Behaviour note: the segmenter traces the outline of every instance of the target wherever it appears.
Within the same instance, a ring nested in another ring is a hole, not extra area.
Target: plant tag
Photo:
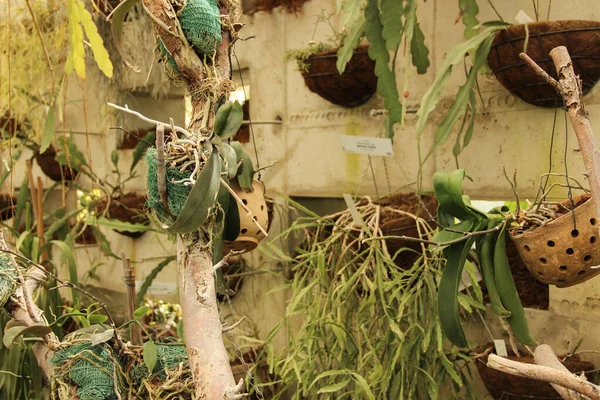
[[[372,155],[378,156],[391,157],[394,155],[391,139],[387,138],[378,138],[359,136],[341,135],[341,141],[344,152]]]
[[[148,294],[159,295],[173,295],[177,293],[177,282],[167,282],[153,281],[147,292]],[[138,291],[142,285],[144,281],[136,281],[136,291]]]
[[[506,357],[508,356],[505,342],[502,338],[498,340],[494,340],[494,344],[496,352],[497,355],[501,357]]]
[[[344,199],[353,219],[355,225],[360,226],[364,225],[364,221],[363,221],[362,217],[358,211],[350,194],[344,193],[343,196]]]
[[[518,14],[515,17],[515,21],[516,21],[520,24],[532,23],[535,22],[527,13],[522,10],[519,10]]]

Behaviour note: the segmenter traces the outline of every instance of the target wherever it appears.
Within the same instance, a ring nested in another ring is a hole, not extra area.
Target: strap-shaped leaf
[[[205,221],[209,214],[210,209],[214,206],[220,185],[221,160],[215,148],[206,162],[186,200],[183,209],[173,224],[165,227],[170,233],[177,234],[183,234],[192,232],[198,230]]]
[[[63,259],[67,262],[69,274],[69,279],[74,285],[78,285],[78,280],[77,267],[76,263],[72,249],[72,242],[69,246],[68,242],[53,240],[48,243],[59,248]],[[80,299],[80,294],[78,290],[72,289],[72,293],[73,301],[76,302]]]
[[[14,326],[6,330],[3,336],[3,343],[7,348],[11,348],[11,347],[16,340],[23,335],[28,334],[33,335],[38,337],[42,337],[52,332],[52,329],[46,325],[39,323],[35,323],[29,326]]]
[[[50,146],[54,131],[55,124],[54,115],[54,107],[50,107],[48,110],[45,122],[44,134],[43,134],[39,151],[40,153],[44,153],[48,148]]]
[[[125,56],[126,54],[122,47],[123,25],[127,14],[135,4],[137,4],[139,0],[123,0],[118,5],[111,13],[107,19],[111,20],[112,33],[113,39],[117,50],[122,59],[128,67],[132,68],[135,72],[139,72],[142,70],[137,66],[135,66],[129,62]]]
[[[229,196],[228,207],[226,211],[223,230],[223,239],[228,241],[232,241],[236,240],[239,235],[240,229],[240,218],[238,206],[237,202],[233,196],[230,193]]]
[[[237,163],[238,161],[236,151],[227,143],[223,142],[221,146],[221,154],[227,165],[227,175],[228,179],[233,179],[237,174]]]
[[[225,126],[233,105],[232,101],[226,101],[218,108],[215,114],[214,125],[213,129],[215,134],[217,135],[224,130]]]
[[[448,213],[461,220],[473,219],[477,217],[468,207],[462,193],[462,185],[465,175],[465,171],[461,168],[450,173],[438,171],[434,174],[433,181],[434,191],[440,207]]]
[[[219,130],[217,130],[217,125],[215,122],[215,134],[219,136],[224,140],[228,139],[232,137],[237,133],[241,126],[243,122],[243,112],[242,105],[236,101],[231,104],[227,113],[227,117],[224,124],[220,125]],[[228,102],[225,105],[221,106],[217,112],[218,116],[220,110],[227,106]]]
[[[242,165],[237,172],[238,182],[241,188],[247,191],[252,191],[252,183],[254,175],[254,170],[251,159],[247,153],[243,149],[240,143],[236,141],[231,142],[231,147],[235,150],[237,157],[237,162],[242,161]]]

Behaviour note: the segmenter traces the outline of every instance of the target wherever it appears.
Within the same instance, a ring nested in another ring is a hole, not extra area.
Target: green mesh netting
[[[214,52],[221,41],[221,33],[220,10],[215,0],[188,0],[185,6],[179,14],[178,18],[186,38],[199,53],[211,55]]]
[[[167,378],[165,370],[176,368],[183,361],[186,365],[188,361],[186,348],[182,345],[165,345],[157,344],[157,362],[153,372],[154,372],[153,377],[156,376],[162,381]],[[143,378],[148,377],[148,367],[144,364],[138,364],[131,370],[130,375],[132,379],[136,384],[140,384]]]
[[[118,398],[115,393],[113,375],[114,367],[109,348],[106,344],[93,345],[86,343],[67,347],[57,351],[51,361],[57,367],[66,367],[68,370],[68,376],[78,387],[77,393],[80,400],[113,400]]]
[[[180,24],[186,38],[199,54],[211,55],[216,50],[222,39],[221,33],[220,10],[215,0],[187,0],[186,4],[180,12],[178,16]],[[165,57],[175,72],[179,73],[180,71],[176,63],[166,49],[163,42],[159,40],[159,47],[161,54]]]
[[[180,214],[187,198],[191,190],[191,186],[186,186],[179,184],[171,183],[174,181],[189,178],[190,172],[181,173],[177,168],[167,168],[166,172],[167,178],[167,202],[170,212],[176,217]],[[157,213],[163,220],[172,222],[170,217],[166,212],[161,202],[158,188],[157,173],[156,148],[153,147],[148,150],[146,155],[147,169],[147,184],[149,196],[146,205]]]
[[[0,255],[0,309],[4,306],[10,297],[14,292],[16,288],[16,282],[17,274],[15,270],[10,261],[9,257],[5,252]]]

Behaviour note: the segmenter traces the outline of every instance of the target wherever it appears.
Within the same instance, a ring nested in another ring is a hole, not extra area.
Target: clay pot
[[[4,221],[12,218],[16,206],[17,200],[15,197],[5,193],[0,193],[0,219]]]
[[[527,25],[529,34],[526,53],[554,79],[558,79],[555,66],[549,54],[552,49],[558,46],[565,46],[570,54],[575,72],[581,78],[583,93],[587,94],[600,78],[600,21],[593,21],[566,20],[531,23]],[[523,50],[527,35],[524,25],[513,25],[508,29],[498,32],[493,42],[488,58],[488,64],[498,80],[506,89],[526,102],[543,107],[562,107],[563,101],[553,88],[518,56]]]
[[[254,219],[238,204],[238,208],[240,217],[240,234],[234,242],[224,241],[223,246],[226,255],[230,250],[248,252],[254,250],[265,236],[258,227],[255,221],[267,231],[269,225],[268,210],[264,195],[265,189],[263,183],[257,180],[253,180],[253,192],[247,192],[242,190],[237,181],[232,181],[230,185],[247,208],[251,210]]]
[[[598,247],[599,225],[596,214],[595,201],[588,195],[582,195],[573,199],[576,206],[573,212],[569,212],[546,224],[533,230],[521,231],[512,231],[510,236],[529,271],[540,281],[560,287],[568,287],[585,281],[599,274],[600,269],[591,268],[600,264],[600,251]],[[571,203],[569,199],[561,204],[565,207],[570,209]]]
[[[56,150],[51,145],[43,154],[38,152],[34,155],[37,163],[40,167],[44,174],[54,181],[59,182],[63,180],[67,181],[71,181],[75,179],[79,172],[67,166],[63,166],[55,159],[56,155]]]
[[[107,216],[112,219],[116,219],[122,222],[134,223],[149,224],[149,219],[144,210],[146,200],[145,196],[134,193],[129,193],[125,195],[111,200],[108,211]],[[121,234],[133,238],[140,238],[145,232],[116,231]],[[98,212],[102,212],[106,207],[106,201],[101,201],[97,206]]]
[[[475,361],[480,376],[489,393],[494,399],[501,400],[526,400],[539,399],[562,399],[549,383],[542,381],[530,379],[509,374],[487,367],[487,355]],[[565,359],[563,363],[568,370],[578,375],[582,372],[594,370],[594,365],[590,362],[581,360],[576,356]],[[528,354],[518,357],[509,351],[508,359],[522,362],[530,364],[534,364],[532,356]],[[588,375],[588,380],[592,377]],[[562,360],[563,357],[558,357]]]
[[[304,61],[310,65],[308,72],[302,72],[306,86],[313,92],[334,104],[350,108],[362,105],[373,96],[377,88],[377,78],[374,72],[375,62],[368,55],[368,44],[356,48],[353,56],[347,65],[344,73],[340,75],[336,66],[338,48],[314,54]]]

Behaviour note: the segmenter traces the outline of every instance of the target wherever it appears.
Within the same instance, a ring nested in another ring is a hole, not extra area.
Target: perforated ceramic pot
[[[600,269],[592,268],[600,264],[599,224],[596,214],[595,202],[588,194],[572,199],[577,204],[581,204],[572,212],[566,213],[555,220],[534,230],[516,234],[511,231],[511,238],[515,244],[522,259],[531,273],[540,281],[560,287],[567,287],[580,283],[600,274]],[[565,201],[564,206],[569,207],[570,201]]]
[[[231,186],[243,203],[251,212],[252,216],[238,203],[238,209],[240,217],[240,232],[238,238],[233,242],[225,241],[223,245],[225,254],[231,250],[247,252],[254,250],[258,244],[265,236],[258,226],[257,223],[266,231],[269,223],[268,210],[264,196],[265,190],[264,185],[259,180],[253,180],[253,192],[247,192],[242,190],[236,181],[231,181]]]

